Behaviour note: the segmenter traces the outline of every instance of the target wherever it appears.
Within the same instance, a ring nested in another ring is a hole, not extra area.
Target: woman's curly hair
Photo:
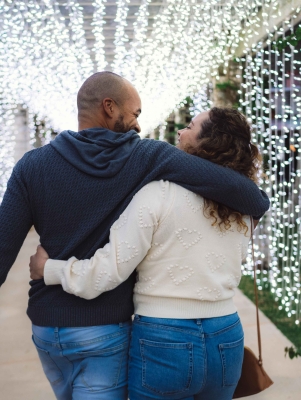
[[[251,143],[251,127],[245,116],[235,109],[215,107],[209,110],[209,118],[202,123],[200,133],[197,139],[197,145],[184,149],[189,153],[208,160],[224,167],[227,167],[239,172],[258,184],[259,172],[261,164],[261,157],[257,146]],[[246,235],[248,229],[242,214],[226,206],[211,200],[205,198],[204,209],[204,216],[214,219],[212,226],[218,225],[220,229],[230,229],[232,222],[236,221],[239,230],[244,230]]]

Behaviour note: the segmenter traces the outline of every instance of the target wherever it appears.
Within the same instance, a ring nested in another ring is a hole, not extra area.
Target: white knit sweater
[[[74,257],[66,261],[48,260],[45,266],[45,281],[47,285],[61,284],[65,291],[87,299],[95,298],[104,292],[112,289],[127,279],[136,267],[138,274],[138,280],[134,289],[135,313],[145,316],[167,318],[205,318],[222,316],[234,313],[236,309],[232,301],[234,288],[238,286],[241,275],[241,263],[246,255],[250,234],[250,226],[249,217],[244,218],[249,228],[247,234],[238,231],[236,222],[232,223],[230,230],[221,230],[216,226],[212,226],[213,220],[205,217],[203,213],[203,198],[173,183],[161,181],[155,181],[147,185],[135,195],[128,207],[113,225],[110,232],[110,242],[96,252],[93,258],[79,261]]]

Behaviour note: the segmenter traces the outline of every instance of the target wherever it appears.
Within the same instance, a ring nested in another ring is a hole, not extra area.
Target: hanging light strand
[[[241,110],[245,111],[254,127],[254,142],[257,142],[263,155],[264,164],[263,185],[271,199],[271,209],[259,224],[255,232],[255,247],[258,270],[257,279],[260,288],[264,286],[271,286],[271,290],[279,304],[279,309],[284,309],[289,316],[295,319],[296,324],[300,323],[301,318],[300,307],[300,292],[301,288],[300,267],[301,246],[300,227],[301,220],[300,216],[301,160],[300,156],[301,102],[301,61],[297,55],[301,51],[293,46],[288,46],[283,50],[278,50],[277,43],[293,32],[296,13],[292,18],[283,22],[274,32],[270,32],[266,41],[257,43],[243,58],[243,86],[241,102]],[[245,274],[252,274],[251,265],[246,268]]]

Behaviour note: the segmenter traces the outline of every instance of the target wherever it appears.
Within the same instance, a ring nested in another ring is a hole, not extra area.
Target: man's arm
[[[15,260],[26,237],[30,228],[33,225],[31,209],[29,204],[27,191],[21,176],[20,163],[18,163],[14,169],[12,175],[8,182],[7,189],[0,207],[0,287],[6,279],[7,275]]]
[[[149,145],[151,152],[155,153],[150,156],[149,167],[156,180],[165,179],[176,183],[206,198],[214,200],[246,215],[251,215],[256,219],[260,219],[269,208],[270,203],[267,194],[260,190],[255,183],[245,176],[229,168],[226,168],[198,157],[190,155],[166,143],[157,142]]]

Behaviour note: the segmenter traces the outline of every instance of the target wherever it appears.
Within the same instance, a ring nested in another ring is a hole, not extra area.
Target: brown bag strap
[[[258,291],[256,279],[257,278],[255,261],[254,250],[254,242],[253,238],[254,226],[254,222],[252,217],[250,217],[251,223],[251,236],[252,254],[252,258],[254,274],[254,290],[255,296],[256,314],[257,328],[258,344],[259,356],[258,361],[259,359],[259,365],[262,365],[262,351],[261,342],[260,323],[259,318],[258,297]]]

